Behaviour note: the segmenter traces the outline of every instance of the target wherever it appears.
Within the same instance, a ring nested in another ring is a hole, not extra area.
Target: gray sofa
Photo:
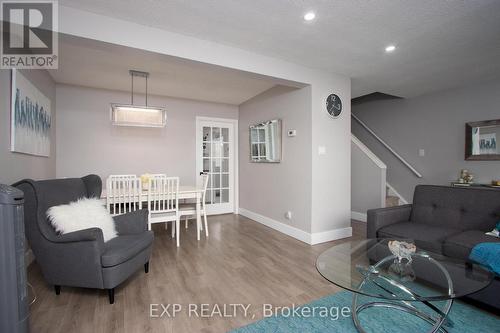
[[[50,207],[68,203],[83,197],[100,197],[102,188],[102,182],[98,175],[89,175],[82,178],[46,180],[41,181],[23,180],[13,185],[23,191],[25,196],[24,214],[26,236],[47,283],[54,285],[56,294],[60,293],[61,286],[107,289],[110,303],[114,304],[114,288],[142,267],[148,272],[153,239],[153,232],[147,230],[147,210],[140,210],[130,213],[114,217],[115,225],[119,236],[104,243],[101,228],[92,228],[69,233],[63,235],[56,233],[46,216],[46,212]]]
[[[413,204],[369,210],[367,215],[367,238],[405,238],[415,240],[416,245],[431,252],[454,258],[467,260],[471,250],[476,244],[484,242],[500,242],[499,238],[485,235],[485,232],[491,231],[500,219],[500,190],[485,188],[466,188],[426,185],[420,185],[415,188]],[[491,285],[481,291],[469,296],[469,298],[499,309],[500,305],[500,280],[497,276]]]

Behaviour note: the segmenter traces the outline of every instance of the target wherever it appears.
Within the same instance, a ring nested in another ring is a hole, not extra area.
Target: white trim
[[[376,165],[380,168],[384,169],[388,169],[385,163],[377,156],[365,145],[355,136],[351,133],[351,141],[367,155],[374,163]]]
[[[222,122],[231,123],[236,125],[237,123],[238,125],[238,119],[232,118],[224,118],[212,117],[200,116],[196,116],[196,121],[207,121]]]
[[[310,233],[278,221],[243,208],[239,208],[239,214],[264,225],[301,241],[308,244],[313,245],[352,236],[352,229],[351,227],[336,229],[315,233]]]
[[[238,214],[239,200],[239,136],[239,126],[238,119],[227,118],[223,118],[200,116],[196,116],[196,141],[198,144],[198,135],[200,135],[198,125],[199,122],[204,121],[209,121],[227,123],[231,123],[233,126],[233,154],[234,166],[233,173],[234,175],[233,204],[234,202],[233,211],[234,214]],[[196,151],[197,156],[199,151],[197,146]],[[196,170],[196,175],[198,175],[200,171]],[[198,159],[198,156],[195,157]]]
[[[389,194],[393,196],[397,196],[399,198],[400,204],[408,204],[408,202],[400,193],[395,190],[395,188],[388,183],[386,183],[386,185],[389,189]]]
[[[270,218],[248,210],[243,208],[239,208],[239,214],[255,221],[276,230],[285,234],[308,244],[310,244],[311,238],[311,234],[307,232],[297,228],[278,221],[274,220]]]
[[[381,196],[381,208],[385,208],[386,206],[387,188],[386,190],[387,180],[387,170],[385,169],[381,169],[381,186],[380,190]]]
[[[233,119],[234,131],[234,139],[233,137],[234,145],[234,168],[233,172],[234,176],[234,204],[233,213],[237,214],[239,210],[239,140],[239,126],[238,119]]]
[[[310,244],[313,245],[321,243],[323,243],[340,239],[350,237],[352,236],[352,227],[345,227],[347,228],[335,229],[311,234],[311,240]]]
[[[387,167],[385,163],[377,156],[365,145],[355,136],[351,133],[351,142],[355,144],[376,166],[380,168],[381,173],[380,196],[380,207],[382,208],[386,207],[386,195],[387,197],[386,189]]]
[[[351,211],[351,218],[354,220],[365,222],[367,222],[367,215],[368,214],[359,212]]]

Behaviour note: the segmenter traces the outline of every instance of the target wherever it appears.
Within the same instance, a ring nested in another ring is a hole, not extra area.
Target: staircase
[[[370,209],[384,207],[392,207],[402,205],[407,203],[405,199],[388,183],[386,179],[387,167],[369,148],[353,135],[351,135],[351,164],[352,166],[351,179],[352,190],[351,195],[351,217],[355,220],[366,221],[367,216],[366,212]],[[366,186],[367,182],[374,186]]]
[[[390,207],[399,206],[400,204],[399,197],[395,196],[386,195],[386,207]]]
[[[365,123],[353,113],[351,113],[351,117],[378,142],[390,152],[418,178],[423,178],[422,174],[420,173],[385,141],[378,135]],[[408,202],[391,186],[384,179],[383,183],[387,184],[385,192],[385,202],[384,199],[384,189],[382,184],[381,191],[381,204],[387,207],[392,207],[407,204]],[[356,143],[370,158],[377,161],[380,166],[387,170],[387,166],[360,141],[352,134],[352,142]]]
[[[401,205],[409,203],[390,185],[391,184],[386,183],[386,192],[385,207],[392,207]]]

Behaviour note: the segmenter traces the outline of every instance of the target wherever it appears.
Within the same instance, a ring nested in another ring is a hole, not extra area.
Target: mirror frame
[[[261,122],[250,125],[249,128],[248,134],[249,138],[249,159],[251,163],[281,163],[282,159],[282,120],[280,119],[272,119],[270,120]],[[279,149],[279,155],[278,153],[279,159],[277,160],[272,161],[266,160],[256,160],[252,159],[252,144],[251,129],[254,127],[263,125],[271,123],[272,122],[277,122],[278,135],[277,136],[279,139],[278,145]]]
[[[500,154],[496,154],[472,155],[472,129],[475,127],[496,126],[494,125],[500,126],[500,118],[495,120],[491,120],[474,122],[470,122],[466,123],[465,128],[465,160],[478,161],[485,161],[500,160]]]

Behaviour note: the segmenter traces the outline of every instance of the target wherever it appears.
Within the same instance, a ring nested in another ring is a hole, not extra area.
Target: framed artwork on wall
[[[51,101],[24,76],[18,70],[12,69],[11,104],[11,151],[14,152],[46,157],[50,156],[51,107]]]
[[[466,123],[465,130],[465,160],[478,160],[476,161],[500,160],[500,151],[497,140],[500,138],[500,119],[494,119],[496,120],[479,121]]]

